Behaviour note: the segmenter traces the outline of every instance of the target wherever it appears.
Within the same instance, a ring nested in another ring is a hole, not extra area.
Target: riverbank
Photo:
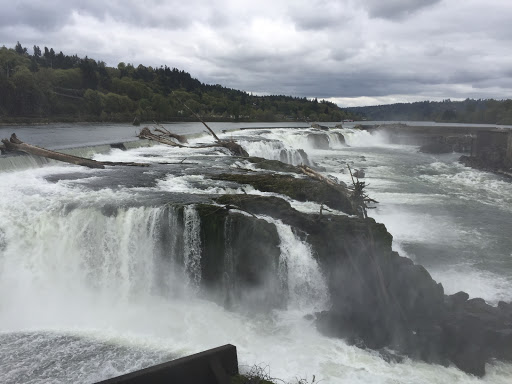
[[[107,121],[96,119],[86,119],[69,116],[70,117],[48,118],[0,118],[0,126],[35,125],[47,125],[59,123],[86,124],[111,124],[115,123],[122,124],[132,124],[134,119],[106,120]],[[263,123],[286,122],[284,123],[294,122],[303,123],[305,120],[297,119],[289,119],[267,120],[249,119],[239,118],[239,119],[219,117],[217,118],[209,116],[204,118],[204,121],[209,122],[243,123]],[[161,124],[187,122],[197,122],[197,118],[193,117],[177,117],[175,118],[167,119],[164,121],[160,121]],[[134,126],[142,125],[141,126],[154,124],[154,121],[140,121],[140,124]]]

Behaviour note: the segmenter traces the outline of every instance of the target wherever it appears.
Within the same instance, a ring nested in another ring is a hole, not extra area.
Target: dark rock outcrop
[[[296,166],[292,165],[276,160],[269,160],[264,158],[256,157],[250,157],[245,160],[250,162],[260,169],[273,171],[278,172],[290,173],[294,173],[298,174],[299,172]]]
[[[233,249],[241,260],[234,270],[236,284],[253,290],[262,285],[269,286],[278,293],[275,298],[269,297],[269,291],[265,289],[256,295],[262,303],[273,306],[282,305],[286,290],[275,273],[278,257],[278,239],[272,225],[254,217],[226,212],[230,206],[256,215],[261,214],[276,218],[289,225],[310,244],[326,278],[331,299],[331,308],[314,315],[318,329],[326,335],[343,338],[357,346],[375,349],[389,348],[402,355],[432,363],[447,365],[453,363],[463,371],[479,376],[485,374],[485,364],[493,359],[512,361],[512,304],[501,302],[498,307],[492,307],[480,299],[470,299],[464,291],[446,297],[442,285],[435,282],[425,268],[392,251],[392,237],[383,225],[370,218],[364,219],[352,216],[301,213],[292,208],[283,198],[248,195],[224,195],[215,199],[216,204],[201,212],[201,219],[206,221],[204,239],[206,252],[212,252],[212,263],[205,263],[203,272],[207,276],[205,280],[219,283],[220,265],[225,265],[218,255],[225,251],[225,238],[219,234],[225,230],[228,218],[236,240],[230,239]],[[220,174],[214,178],[255,186],[260,190],[286,195],[298,200],[327,201],[335,208],[351,213],[350,196],[315,180],[269,173]],[[271,163],[265,163],[267,168],[282,167]]]
[[[425,268],[399,255],[391,250],[392,237],[383,225],[372,220],[343,216],[310,215],[297,212],[285,200],[275,197],[225,195],[216,200],[222,204],[232,204],[250,212],[272,216],[290,225],[310,243],[327,279],[332,306],[329,310],[316,314],[317,328],[326,335],[343,338],[356,345],[377,350],[390,348],[403,355],[433,363],[447,365],[451,362],[464,371],[479,376],[485,374],[485,363],[494,358],[512,362],[512,305],[502,302],[499,307],[491,307],[481,299],[468,300],[469,296],[463,292],[448,296],[444,295],[443,287],[434,281]]]
[[[345,138],[343,134],[339,132],[332,132],[331,134],[337,137],[338,141],[342,144],[347,145],[346,142]]]
[[[461,153],[470,152],[472,143],[472,135],[458,135],[456,136],[434,136],[430,137],[428,136],[423,138],[423,143],[420,148],[420,152],[427,153],[437,154],[457,152]]]
[[[286,291],[278,274],[278,267],[280,255],[279,238],[275,226],[264,220],[250,217],[237,213],[229,213],[227,209],[214,205],[202,204],[197,206],[201,222],[201,283],[203,290],[219,302],[229,307],[236,304],[241,304],[252,310],[265,310],[282,307],[285,303],[286,297]]]
[[[445,153],[449,153],[453,152],[453,147],[445,142],[434,141],[423,145],[420,147],[419,151],[425,153],[440,154]]]
[[[326,131],[330,129],[329,128],[328,126],[321,125],[317,123],[315,123],[311,125],[311,127],[317,129]]]
[[[479,132],[474,142],[473,149],[470,156],[461,156],[459,161],[466,166],[486,171],[497,173],[507,177],[512,177],[512,132],[497,130]]]
[[[307,139],[312,148],[317,149],[330,149],[330,142],[329,137],[327,134],[323,133],[311,133],[307,135]]]
[[[343,186],[335,187],[310,178],[302,177],[295,177],[286,175],[262,173],[252,174],[231,173],[211,176],[213,179],[231,181],[241,184],[248,184],[261,191],[277,193],[285,195],[299,201],[313,201],[325,204],[332,208],[351,214],[356,213],[348,196],[348,190],[344,193],[340,193],[340,190],[345,189]]]

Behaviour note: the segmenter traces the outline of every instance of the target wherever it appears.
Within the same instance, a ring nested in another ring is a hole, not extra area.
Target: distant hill
[[[355,113],[361,118],[368,120],[379,121],[429,121],[495,124],[512,125],[512,100],[497,100],[489,99],[485,100],[479,99],[480,100],[467,99],[463,101],[452,101],[448,99],[440,102],[427,101],[410,103],[402,103],[386,105],[347,108],[346,110]]]
[[[68,56],[61,52],[57,53],[51,48],[34,46],[32,55],[19,42],[14,49],[0,48],[0,122],[83,121],[99,121],[132,122],[136,116],[140,121],[176,121],[197,120],[179,100],[185,102],[193,111],[209,121],[338,121],[356,118],[352,112],[340,109],[335,103],[288,96],[254,96],[245,92],[216,85],[204,84],[183,70],[161,66],[156,68],[119,63],[117,67],[109,67],[103,62],[86,57]]]

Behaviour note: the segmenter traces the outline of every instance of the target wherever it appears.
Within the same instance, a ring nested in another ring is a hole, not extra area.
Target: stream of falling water
[[[257,314],[232,311],[203,298],[197,288],[200,284],[200,220],[193,204],[187,205],[182,216],[171,206],[164,204],[135,205],[132,200],[141,201],[156,191],[169,193],[173,179],[156,174],[152,186],[114,189],[115,181],[97,188],[87,188],[91,184],[115,176],[115,172],[83,171],[75,177],[76,167],[36,164],[37,168],[2,173],[0,208],[0,383],[89,383],[228,343],[236,345],[242,370],[257,364],[268,368],[271,376],[292,382],[299,378],[334,383],[508,383],[512,373],[511,365],[499,363],[490,365],[486,376],[479,381],[453,367],[444,367],[406,360],[402,365],[384,361],[376,353],[349,346],[344,341],[321,336],[305,315],[328,304],[326,285],[309,245],[280,221],[265,218],[276,226],[280,241],[279,271],[288,288],[287,308]],[[280,158],[282,146],[291,150],[305,149],[322,165],[334,173],[344,166],[342,161],[364,154],[366,160],[355,165],[366,165],[374,188],[384,206],[374,214],[388,224],[395,217],[396,240],[414,257],[414,252],[429,247],[438,233],[428,221],[417,227],[417,235],[404,229],[416,206],[407,197],[418,191],[403,185],[420,185],[424,197],[411,199],[436,218],[438,206],[456,192],[469,199],[474,188],[475,170],[464,176],[462,169],[431,164],[451,164],[451,160],[422,158],[418,163],[409,150],[386,146],[382,138],[366,138],[356,131],[344,131],[349,148],[332,139],[332,152],[311,150],[300,132],[293,135],[277,131],[265,135],[284,144],[260,151],[274,151],[271,158]],[[453,238],[449,245],[462,249],[462,240],[491,242],[483,228],[478,233],[466,231],[470,222],[462,215],[460,221],[443,219]],[[122,152],[114,151],[103,157],[112,161],[128,159],[132,161],[168,159],[169,148],[155,147]],[[435,194],[444,176],[460,181],[457,191],[447,191],[442,200]],[[487,281],[501,272],[471,262],[466,268]],[[232,267],[236,254],[225,252],[226,291],[233,290]],[[493,210],[497,203],[492,191],[485,194],[481,212]],[[198,193],[198,187],[183,182],[175,193]],[[509,187],[492,178],[487,182],[500,185],[500,198],[508,198]],[[402,204],[389,212],[390,194]],[[502,252],[491,247],[489,265]],[[396,172],[409,170],[414,174],[400,179]],[[181,159],[186,151],[173,150],[172,157]],[[227,220],[225,241],[229,244],[230,224]],[[505,293],[490,286],[488,294]],[[311,209],[307,203],[295,202],[296,206]],[[63,179],[53,182],[47,179],[56,175]],[[474,287],[476,294],[481,294],[483,285]],[[508,269],[505,259],[496,264]],[[340,180],[347,174],[338,172]],[[383,163],[392,165],[384,170]],[[198,183],[207,182],[196,177]]]

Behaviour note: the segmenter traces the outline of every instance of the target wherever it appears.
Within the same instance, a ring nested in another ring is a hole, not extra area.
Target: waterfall
[[[354,129],[343,129],[342,131],[348,145],[352,147],[367,147],[384,146],[390,144],[386,133],[379,131],[374,132],[370,133],[370,132],[364,130]]]
[[[309,165],[308,155],[301,149],[296,149],[289,146],[278,140],[260,140],[256,141],[240,140],[239,143],[251,156],[260,157],[271,160],[278,160],[293,165],[297,165],[304,164]]]
[[[235,262],[233,252],[232,240],[233,232],[233,223],[231,217],[227,215],[224,225],[224,263],[223,286],[224,304],[229,308],[233,304],[234,296],[236,289],[236,277]]]
[[[53,316],[63,317],[69,307],[80,306],[73,312],[78,316],[86,308],[94,307],[101,302],[107,307],[116,303],[129,302],[161,297],[165,300],[186,293],[187,282],[195,289],[201,281],[200,254],[199,217],[193,206],[185,207],[183,218],[179,213],[180,209],[168,206],[156,207],[134,207],[107,209],[88,207],[71,208],[65,205],[58,208],[32,207],[27,206],[23,215],[11,214],[7,222],[0,221],[0,291],[10,293],[0,297],[0,324],[7,328],[16,326],[22,312],[44,313],[51,325],[55,320]],[[26,315],[23,319],[29,327],[34,320],[43,321]],[[69,321],[73,321],[75,315],[70,314]]]
[[[0,172],[20,170],[24,169],[33,168],[38,168],[50,163],[55,162],[46,158],[29,155],[11,155],[9,156],[0,156]]]
[[[282,286],[287,289],[288,297],[288,308],[305,312],[311,312],[324,310],[329,302],[329,298],[327,284],[318,264],[315,259],[310,245],[298,237],[294,232],[291,226],[285,224],[278,220],[265,217],[266,220],[274,224],[279,235],[281,252],[278,269],[279,278],[282,282]]]
[[[168,249],[161,241],[164,232],[169,232],[168,226],[163,224],[163,216],[168,213],[166,208],[139,207],[121,208],[105,214],[101,209],[89,208],[78,208],[69,210],[64,207],[58,210],[48,210],[23,217],[4,230],[2,251],[0,255],[1,271],[10,275],[17,274],[19,278],[15,280],[4,274],[2,281],[10,280],[18,286],[3,287],[12,291],[18,289],[23,292],[29,285],[36,292],[40,289],[47,291],[54,287],[58,290],[67,290],[77,292],[89,291],[101,296],[105,295],[117,299],[125,300],[131,297],[152,294],[158,287],[154,271],[161,271],[160,265]]]
[[[184,261],[185,269],[189,277],[189,281],[190,285],[197,289],[199,286],[201,279],[201,250],[200,227],[200,217],[196,210],[194,205],[187,205],[184,209]]]
[[[337,149],[346,148],[347,144],[346,146],[345,139],[343,133],[339,130],[332,130],[328,132],[327,132],[330,142],[330,144],[333,149]]]

